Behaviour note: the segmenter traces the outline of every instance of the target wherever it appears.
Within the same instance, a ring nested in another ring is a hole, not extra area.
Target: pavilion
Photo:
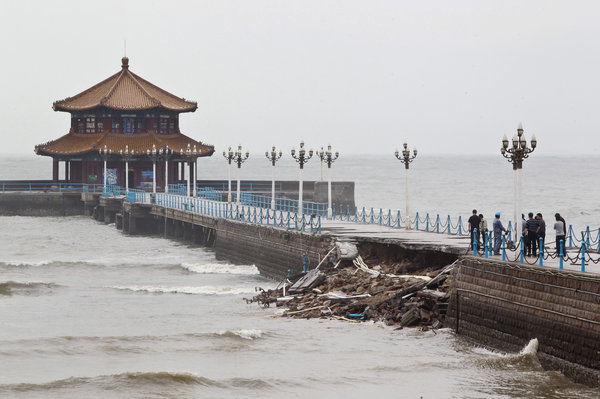
[[[197,157],[212,156],[215,147],[195,140],[181,133],[179,127],[179,113],[194,112],[197,108],[197,103],[180,98],[152,84],[129,70],[129,58],[123,57],[120,71],[88,89],[74,96],[54,102],[53,110],[71,113],[71,125],[68,133],[57,139],[35,146],[35,154],[53,157],[53,182],[59,183],[59,162],[64,162],[65,182],[69,183],[117,185],[140,189],[159,188],[167,189],[169,184],[183,181],[185,162],[189,166],[188,178],[193,176],[192,181],[196,182]]]

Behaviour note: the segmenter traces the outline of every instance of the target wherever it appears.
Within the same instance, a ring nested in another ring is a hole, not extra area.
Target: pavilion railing
[[[31,182],[12,182],[8,183],[0,183],[0,192],[33,192],[86,192],[101,193],[103,190],[103,184],[97,184],[73,183]]]

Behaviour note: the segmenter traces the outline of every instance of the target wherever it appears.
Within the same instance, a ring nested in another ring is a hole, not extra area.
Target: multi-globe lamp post
[[[266,158],[271,162],[272,166],[272,188],[271,205],[271,209],[275,212],[275,169],[276,163],[282,156],[282,150],[277,153],[275,145],[273,145],[271,151],[266,151],[265,154]]]
[[[228,162],[228,190],[227,201],[229,205],[231,202],[231,165],[234,158],[234,152],[230,146],[227,151],[223,151],[223,155],[224,157]]]
[[[133,150],[129,151],[128,146],[129,145],[125,145],[125,150],[121,149],[119,153],[122,158],[125,162],[125,186],[126,192],[129,192],[129,179],[128,174],[129,176],[128,164],[135,156],[135,150]]]
[[[186,150],[180,149],[180,153],[186,157],[187,169],[188,169],[187,188],[187,196],[191,196],[190,181],[191,179],[193,182],[193,194],[195,197],[197,193],[196,172],[196,161],[198,156],[200,156],[200,152],[196,148],[195,144],[192,149],[191,144],[188,143]]]
[[[242,146],[238,144],[238,148],[234,155],[234,161],[237,165],[237,195],[236,202],[239,206],[241,202],[241,186],[240,182],[241,166],[249,157],[249,153],[247,150],[244,155],[242,151]]]
[[[325,153],[323,147],[321,147],[320,150],[317,151],[317,155],[319,156],[320,160],[320,180],[323,181],[323,169],[325,157]]]
[[[519,123],[516,134],[513,135],[511,144],[509,141],[505,133],[502,140],[501,154],[513,165],[514,175],[514,229],[515,233],[514,242],[519,242],[522,231],[521,219],[518,217],[519,213],[520,187],[520,171],[522,168],[523,160],[528,158],[529,154],[534,151],[537,145],[537,141],[535,135],[532,135],[529,148],[527,145],[527,141],[524,135],[524,131],[521,123]]]
[[[332,153],[332,147],[329,143],[327,150],[328,151],[324,151],[322,147],[319,152],[319,156],[322,161],[327,165],[328,175],[328,204],[327,215],[328,219],[331,219],[333,214],[332,209],[331,179],[331,167],[333,163],[337,160],[339,156],[339,152]]]
[[[174,152],[167,146],[166,145],[163,151],[162,147],[160,151],[162,155],[163,153],[163,157],[165,164],[165,183],[164,192],[168,194],[168,162],[170,155]]]
[[[417,149],[413,147],[413,155],[411,155],[411,152],[406,141],[404,140],[402,152],[396,149],[395,153],[395,157],[402,162],[405,166],[405,193],[406,221],[406,228],[409,229],[411,228],[410,214],[409,197],[408,172],[410,163],[416,158],[417,154]]]
[[[104,170],[103,179],[103,191],[106,191],[107,181],[107,162],[108,158],[112,155],[112,150],[108,149],[106,144],[103,148],[99,149],[99,154],[103,161]]]
[[[291,149],[291,154],[292,156],[300,166],[299,177],[299,198],[298,211],[301,216],[303,213],[303,186],[302,173],[304,165],[313,155],[313,150],[311,149],[307,153],[304,147],[304,142],[303,139],[300,143],[299,151],[296,157],[295,147]]]
[[[152,160],[153,164],[153,194],[156,194],[156,163],[157,159],[161,156],[162,152],[162,149],[158,150],[157,149],[155,145],[153,143],[152,150],[148,149],[147,150],[146,152],[148,157]]]

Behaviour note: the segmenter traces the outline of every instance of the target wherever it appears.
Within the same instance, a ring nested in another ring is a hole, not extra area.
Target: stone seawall
[[[5,192],[0,195],[0,216],[63,216],[84,215],[84,204],[81,199],[81,193],[55,192]]]
[[[328,237],[294,231],[287,231],[265,226],[253,225],[227,220],[219,220],[216,229],[216,238],[214,246],[218,258],[222,257],[236,263],[249,264],[255,264],[263,275],[277,279],[281,279],[286,276],[288,269],[292,275],[302,272],[303,268],[303,254],[306,254],[307,267],[311,269],[315,268],[321,260],[333,246],[332,240]]]
[[[320,260],[332,247],[332,240],[327,236],[289,230],[283,230],[263,225],[255,225],[227,219],[219,219],[161,207],[124,204],[122,216],[124,232],[132,234],[143,233],[155,233],[214,248],[217,258],[240,264],[254,264],[264,276],[280,280],[286,276],[289,270],[292,275],[303,271],[303,254],[306,254],[307,267],[311,269],[317,266]],[[143,208],[148,209],[145,216]],[[147,219],[150,215],[154,219]]]
[[[484,345],[503,350],[517,352],[535,337],[539,341],[538,357],[544,368],[560,370],[571,379],[600,387],[600,276],[574,272],[568,272],[470,257],[464,257],[459,260],[455,273],[448,312],[447,325],[458,333]]]

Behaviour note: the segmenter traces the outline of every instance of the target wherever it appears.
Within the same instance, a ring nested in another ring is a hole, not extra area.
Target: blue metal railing
[[[294,212],[279,210],[274,211],[268,208],[264,208],[243,204],[239,205],[205,199],[198,197],[190,197],[171,194],[157,193],[154,201],[156,205],[162,206],[195,213],[208,216],[240,221],[248,223],[257,224],[320,234],[322,230],[321,221],[321,216],[316,214],[299,214]]]
[[[271,209],[271,196],[258,195],[247,192],[240,192],[240,203],[246,205],[266,209]],[[317,215],[325,218],[327,214],[327,204],[323,203],[308,201],[303,201],[303,213],[310,215]],[[284,212],[299,213],[299,201],[297,200],[285,198],[275,198],[275,210]],[[236,200],[238,194],[234,193],[233,199]]]
[[[30,182],[13,182],[9,183],[0,183],[0,192],[26,191],[31,192],[37,191],[46,192],[84,192],[101,193],[103,190],[103,184],[71,183],[58,183],[46,182],[42,183]]]

